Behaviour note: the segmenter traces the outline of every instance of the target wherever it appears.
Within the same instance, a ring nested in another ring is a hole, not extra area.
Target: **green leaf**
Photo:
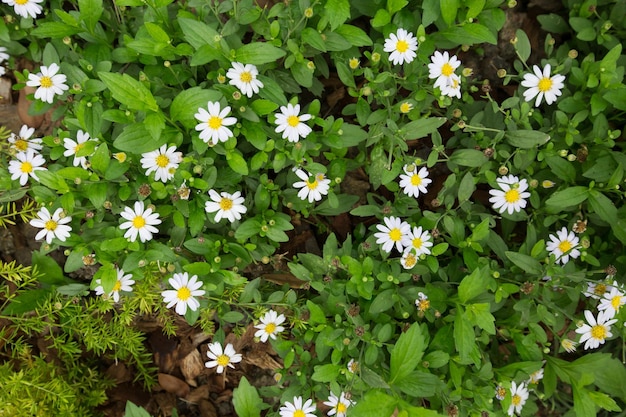
[[[588,392],[589,396],[594,403],[598,406],[608,411],[613,411],[618,412],[622,411],[618,404],[608,395],[604,393],[600,392]]]
[[[489,269],[486,265],[485,267],[476,269],[469,275],[463,278],[463,279],[459,285],[458,291],[459,299],[463,304],[487,291],[487,288],[490,277],[489,273]]]
[[[236,60],[242,63],[258,65],[274,62],[285,56],[286,52],[283,50],[265,42],[252,42],[244,45],[235,51]]]
[[[459,0],[440,0],[441,15],[445,23],[450,26],[455,22],[457,13],[459,8]]]
[[[576,173],[574,168],[572,164],[568,161],[562,157],[553,155],[546,157],[546,161],[554,174],[561,179],[570,182],[574,182],[576,177]]]
[[[358,47],[369,46],[373,45],[372,41],[365,31],[353,25],[344,24],[339,26],[335,32],[343,37],[354,46]],[[400,0],[405,1],[407,0]]]
[[[64,276],[61,268],[57,262],[51,257],[39,251],[34,251],[32,254],[32,264],[42,275],[39,279],[40,283],[45,284],[43,286],[67,284],[71,282]]]
[[[467,306],[466,314],[473,317],[473,323],[479,327],[487,332],[488,334],[495,335],[496,331],[495,326],[495,317],[491,314],[490,309],[490,303],[479,303]]]
[[[471,354],[475,347],[475,335],[473,327],[468,321],[464,319],[464,312],[461,306],[457,304],[457,311],[455,315],[453,334],[456,349],[459,354],[462,363],[469,363],[471,360]]]
[[[73,26],[70,26],[64,23],[58,22],[42,22],[34,29],[31,32],[32,35],[38,38],[62,38],[68,36],[72,36],[82,31],[81,29]]]
[[[574,404],[574,410],[576,417],[597,417],[595,405],[591,398],[587,389],[580,383],[576,381],[572,381],[573,394]]]
[[[516,265],[524,271],[533,274],[542,274],[542,267],[539,261],[527,255],[521,253],[510,251],[506,251],[505,253],[508,259],[512,261]]]
[[[129,417],[152,417],[151,416],[146,410],[141,407],[137,406],[131,402],[127,400],[124,417]]]
[[[562,209],[565,208],[578,205],[585,201],[590,195],[588,187],[580,186],[573,186],[575,187],[570,187],[563,190],[557,191],[545,201],[546,205]]]
[[[458,44],[459,45],[470,45],[482,43],[489,43],[494,45],[497,44],[497,37],[493,32],[483,25],[476,23],[470,23],[462,26],[453,26],[443,31],[439,32],[439,34],[450,41]]]
[[[37,288],[39,289],[34,289],[23,292],[11,299],[9,303],[2,311],[2,315],[14,316],[23,314],[34,310],[43,304],[51,293],[53,289],[49,288]]]
[[[122,151],[136,154],[140,154],[152,151],[167,143],[168,139],[167,135],[162,135],[156,139],[152,138],[145,126],[141,123],[135,123],[125,127],[121,134],[114,140],[113,146]]]
[[[407,5],[408,5],[409,1],[407,0],[387,0],[387,11],[392,15],[401,10]]]
[[[366,417],[370,417],[391,416],[397,405],[397,400],[390,395],[378,390],[368,390],[366,393],[349,412],[351,416]]]
[[[405,125],[402,129],[405,139],[417,139],[425,137],[430,134],[434,132],[448,120],[444,117],[428,117],[430,118],[419,119],[411,122]]]
[[[283,88],[273,79],[263,75],[259,75],[258,78],[265,86],[260,90],[259,95],[260,97],[271,101],[279,105],[284,105],[286,106],[288,102],[286,97],[283,92]]]
[[[473,149],[458,149],[450,156],[449,161],[450,162],[458,165],[472,167],[480,167],[488,162],[488,158],[480,151]]]
[[[401,334],[392,351],[390,361],[390,379],[391,383],[397,380],[401,380],[415,370],[421,360],[425,350],[425,340],[420,327],[418,323],[414,323],[407,331]]]
[[[161,26],[150,22],[144,22],[144,25],[148,33],[156,42],[168,44],[171,42],[169,35],[163,30]]]
[[[517,42],[515,46],[523,62],[526,62],[530,56],[531,52],[531,45],[528,37],[524,30],[518,29],[516,33]]]
[[[377,294],[369,308],[369,313],[372,315],[377,315],[388,310],[388,309],[392,308],[395,303],[393,296],[396,290],[392,289],[386,289]]]
[[[41,170],[36,172],[39,179],[39,183],[51,189],[56,191],[60,194],[64,194],[70,191],[68,186],[65,180],[59,175],[48,170]]]
[[[315,210],[316,214],[327,216],[333,216],[350,211],[354,204],[359,200],[359,196],[348,194],[338,194],[336,196],[338,205],[336,207],[332,207],[329,200],[322,202]]]
[[[274,112],[279,106],[275,103],[271,101],[262,99],[258,99],[251,102],[250,106],[256,114],[261,115],[267,115]]]
[[[178,18],[178,22],[183,32],[185,40],[197,50],[204,45],[208,45],[215,49],[219,45],[217,41],[220,37],[219,33],[214,29],[203,22],[187,18]]]
[[[190,129],[194,128],[199,122],[194,116],[198,111],[199,108],[207,109],[208,101],[217,102],[223,97],[222,93],[214,90],[198,87],[194,87],[181,92],[175,97],[170,106],[170,116],[172,120],[181,122],[186,127]]]
[[[107,73],[101,72],[97,74],[110,91],[114,99],[125,105],[131,109],[143,111],[151,110],[157,112],[159,108],[152,94],[143,84],[127,74]]]
[[[303,41],[307,44],[320,51],[326,52],[326,46],[325,42],[320,33],[311,27],[306,27],[301,33],[301,37]]]
[[[328,19],[330,23],[330,27],[331,31],[334,31],[350,17],[350,4],[349,0],[327,0],[324,8],[325,14]]]
[[[458,197],[459,203],[466,201],[471,197],[476,188],[475,185],[474,178],[469,170],[464,176],[459,185],[458,193]]]
[[[524,149],[533,149],[546,143],[550,140],[550,136],[543,132],[531,130],[519,130],[515,131],[506,131],[505,136],[509,144],[516,147]]]
[[[307,300],[306,304],[310,314],[309,324],[326,324],[326,319],[325,314],[323,309],[316,304],[310,300]]]
[[[335,381],[339,377],[341,369],[340,365],[330,364],[326,364],[322,365],[317,365],[314,367],[314,371],[311,377],[312,380],[318,382],[326,382],[324,383]]]
[[[233,390],[233,396],[232,400],[236,413],[240,417],[260,417],[262,409],[266,408],[255,387],[249,383],[244,375],[240,380],[238,387]]]
[[[437,376],[426,372],[414,371],[395,381],[393,385],[404,393],[414,397],[429,397],[434,396],[438,387],[441,387],[442,383]]]
[[[237,173],[243,175],[248,175],[249,172],[247,162],[239,152],[240,151],[232,150],[226,156],[227,162],[231,169]]]
[[[94,275],[94,282],[99,279],[103,288],[105,294],[109,294],[113,290],[114,286],[117,281],[117,273],[115,269],[114,265],[109,263],[102,266],[98,270]],[[124,239],[123,237],[118,239]]]
[[[593,210],[601,219],[610,224],[614,224],[617,223],[618,219],[617,209],[614,203],[607,197],[602,193],[594,189],[589,191],[589,202]]]

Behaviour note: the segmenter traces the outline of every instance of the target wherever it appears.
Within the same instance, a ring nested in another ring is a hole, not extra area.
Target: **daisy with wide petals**
[[[257,79],[258,74],[258,70],[256,66],[251,64],[244,64],[237,62],[233,62],[232,67],[227,71],[226,76],[230,79],[229,84],[238,88],[241,92],[243,94],[250,98],[254,94],[259,92],[260,88],[264,87],[263,83]]]
[[[227,218],[231,223],[241,219],[241,215],[247,212],[247,207],[243,204],[245,200],[241,195],[241,192],[238,191],[232,194],[225,192],[218,194],[214,189],[209,190],[209,195],[212,201],[207,201],[205,204],[205,211],[208,213],[218,212],[217,213],[213,221],[218,222],[223,218]]]
[[[498,210],[501,214],[506,211],[510,214],[521,211],[521,209],[525,208],[527,203],[525,199],[530,197],[530,193],[525,191],[528,189],[528,184],[526,179],[519,180],[517,176],[509,175],[497,179],[497,183],[500,189],[490,189],[489,194],[493,196],[489,200],[493,205],[494,210]]]
[[[207,111],[203,108],[198,108],[198,112],[194,116],[200,123],[196,125],[195,130],[200,132],[199,136],[202,140],[210,145],[214,145],[220,142],[226,142],[229,138],[233,136],[233,132],[227,127],[237,123],[237,119],[233,117],[227,117],[231,110],[230,106],[226,106],[222,110],[219,102],[213,102],[209,101],[207,104]]]
[[[618,313],[620,309],[626,302],[626,296],[623,292],[616,288],[612,288],[610,292],[605,293],[600,301],[598,308],[599,311],[604,311],[608,318],[612,318]]]
[[[433,181],[428,178],[429,172],[425,166],[419,169],[414,165],[405,165],[403,169],[405,173],[400,175],[400,181],[399,185],[403,188],[404,193],[411,197],[419,197],[420,193],[424,194],[427,193],[427,186]]]
[[[558,96],[562,95],[561,90],[564,86],[565,75],[558,75],[550,76],[551,69],[551,65],[547,64],[542,71],[537,65],[533,66],[533,73],[528,73],[524,75],[521,85],[528,88],[523,94],[526,101],[530,101],[536,97],[535,103],[535,107],[538,107],[541,103],[542,99],[545,98],[546,103],[549,105],[556,101]]]
[[[218,367],[216,371],[219,374],[223,373],[227,366],[234,369],[234,363],[239,363],[242,359],[242,355],[237,353],[236,352],[232,344],[229,343],[223,348],[220,342],[208,343],[209,350],[207,351],[207,355],[211,360],[206,362],[205,365],[208,368]]]
[[[316,409],[316,407],[312,399],[308,399],[303,403],[303,398],[299,396],[293,398],[293,402],[286,401],[284,406],[281,406],[279,412],[281,417],[316,417],[314,413]]]
[[[32,87],[38,87],[34,94],[35,98],[51,104],[53,101],[55,95],[63,95],[69,88],[65,83],[67,79],[65,75],[61,74],[57,74],[60,68],[56,63],[52,63],[49,67],[41,66],[39,73],[35,74],[29,73],[26,85]]]
[[[277,335],[286,329],[282,326],[286,318],[283,314],[279,314],[273,310],[269,310],[260,319],[261,323],[253,327],[258,329],[254,336],[259,337],[261,342],[265,343],[270,338],[275,340]]]
[[[308,200],[310,204],[314,201],[320,201],[323,195],[327,195],[329,190],[330,180],[326,178],[324,174],[320,173],[313,175],[301,169],[297,169],[294,173],[303,181],[299,181],[293,184],[294,188],[299,188],[298,197],[303,200]]]
[[[155,180],[165,183],[172,178],[182,159],[182,152],[176,152],[176,146],[167,147],[164,143],[159,149],[142,154],[142,158],[141,160],[142,168],[147,169],[146,176],[148,176],[153,172],[155,172]]]
[[[523,381],[518,387],[515,382],[512,382],[510,391],[511,395],[511,403],[508,409],[507,414],[512,417],[514,413],[520,415],[523,407],[529,396],[529,393],[525,383]]]
[[[174,273],[172,277],[168,281],[173,290],[166,290],[161,293],[164,302],[167,303],[166,308],[170,308],[175,305],[175,311],[180,315],[185,315],[188,307],[191,311],[195,311],[199,308],[200,304],[196,298],[205,294],[205,291],[200,289],[203,285],[196,275],[190,277],[186,271],[182,273]]]
[[[300,104],[293,105],[289,102],[288,105],[280,107],[281,113],[275,113],[276,121],[274,122],[278,125],[275,130],[278,134],[282,132],[282,138],[286,139],[290,142],[298,142],[300,138],[306,138],[312,131],[311,127],[302,122],[310,120],[312,116],[309,114],[300,114]]]
[[[597,319],[590,310],[585,310],[584,313],[587,323],[576,329],[576,333],[581,334],[579,341],[579,343],[585,342],[584,347],[585,350],[598,348],[602,344],[604,344],[606,339],[612,337],[611,329],[611,325],[615,323],[618,319],[610,318],[610,314],[606,311],[599,311]]]
[[[121,217],[128,220],[120,225],[120,229],[125,230],[124,238],[130,239],[133,242],[137,240],[137,236],[139,236],[141,243],[152,239],[154,233],[158,233],[158,229],[154,226],[161,224],[159,213],[153,213],[153,209],[149,207],[145,208],[143,201],[137,201],[134,205],[134,210],[129,207],[125,207],[123,212],[120,213]]]
[[[399,28],[395,34],[391,33],[384,43],[384,51],[390,53],[389,59],[394,65],[412,62],[416,56],[416,51],[418,47],[417,38],[412,33],[405,30],[406,29]]]
[[[411,231],[411,227],[408,223],[403,221],[399,218],[393,216],[384,218],[384,225],[380,224],[375,227],[380,231],[374,235],[377,239],[376,244],[382,244],[383,251],[390,253],[394,246],[394,245],[399,252],[403,252],[404,248],[403,242],[406,242],[408,236]]]
[[[46,161],[39,153],[37,153],[32,149],[27,149],[27,152],[19,152],[15,155],[16,160],[10,160],[8,169],[12,180],[19,179],[20,186],[23,186],[27,183],[29,176],[38,181],[40,181],[36,174],[36,171],[47,169],[41,166],[44,165]]]
[[[73,162],[73,166],[81,165],[82,169],[87,169],[89,166],[86,156],[77,156],[77,153],[85,146],[86,142],[91,140],[89,133],[78,130],[77,135],[77,141],[67,138],[64,139],[64,146],[66,150],[64,151],[63,155],[67,157],[74,156]]]
[[[116,303],[119,302],[120,296],[120,291],[128,292],[132,292],[132,286],[135,282],[132,278],[132,274],[125,274],[122,269],[116,268],[117,279],[111,291],[107,295],[106,293],[106,298],[112,298]],[[99,285],[95,289],[96,295],[104,295],[105,293],[104,288],[102,284],[101,279],[97,279],[95,283]]]
[[[64,215],[64,210],[58,207],[52,215],[51,215],[47,208],[43,206],[37,214],[37,218],[30,220],[30,226],[43,229],[36,234],[35,239],[39,240],[45,237],[46,243],[51,244],[53,239],[56,238],[63,243],[70,235],[72,228],[67,224],[71,222],[72,217]]]
[[[429,79],[435,79],[434,87],[443,90],[443,87],[453,84],[453,80],[458,78],[455,73],[455,70],[460,66],[461,62],[457,59],[456,55],[450,56],[447,50],[442,53],[436,50],[430,58],[432,62],[428,64],[429,72]]]
[[[575,259],[580,256],[580,252],[577,248],[579,243],[579,239],[572,231],[568,231],[567,227],[563,227],[556,235],[549,235],[550,242],[547,243],[546,248],[550,253],[556,257],[556,262],[559,263],[566,264],[570,258]]]
[[[43,0],[2,0],[2,2],[14,8],[15,13],[19,15],[24,18],[30,17],[35,18],[42,13],[42,7],[39,3],[43,3]]]
[[[8,140],[11,145],[11,148],[19,152],[25,152],[29,149],[39,152],[42,148],[42,138],[31,138],[35,131],[35,129],[27,126],[28,125],[23,125],[20,130],[19,134],[12,133]]]
[[[431,253],[429,248],[433,246],[432,237],[427,230],[423,230],[421,226],[417,227],[414,227],[407,233],[403,242],[403,246],[407,248],[406,250],[412,250],[414,254],[418,257],[425,253],[427,255]]]
[[[353,403],[352,401],[347,399],[344,392],[342,392],[338,398],[334,393],[331,393],[327,401],[324,402],[324,405],[331,407],[327,414],[328,416],[345,417],[347,410]]]

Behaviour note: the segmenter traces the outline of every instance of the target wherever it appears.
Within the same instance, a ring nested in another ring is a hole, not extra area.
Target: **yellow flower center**
[[[74,148],[74,153],[78,153],[80,149],[82,149],[84,147],[84,143],[78,143]]]
[[[182,301],[187,301],[191,296],[191,292],[188,287],[184,286],[177,290],[177,298]]]
[[[40,79],[40,83],[41,87],[45,88],[49,88],[52,87],[53,84],[51,78],[47,76],[42,76]],[[27,0],[23,2],[25,4],[29,1]],[[18,3],[17,0],[16,3]]]
[[[504,387],[500,386],[498,386],[496,392],[496,396],[502,399],[504,398],[506,394],[506,390]]]
[[[33,172],[33,167],[31,163],[27,161],[21,164],[21,171],[24,173],[29,173]]]
[[[404,40],[398,40],[397,44],[396,45],[396,50],[401,53],[405,53],[408,49],[409,48],[409,44]]]
[[[413,174],[411,178],[411,183],[413,186],[417,186],[421,185],[423,180],[422,179],[418,174]]]
[[[541,79],[540,78],[538,85],[538,87],[539,91],[544,93],[548,91],[552,88],[553,82],[550,78],[545,77]]]
[[[442,75],[448,77],[452,75],[454,71],[454,68],[447,62],[442,65],[441,70]]]
[[[221,118],[217,116],[211,116],[208,121],[207,123],[210,128],[214,130],[215,130],[219,129],[222,125],[222,118]]]
[[[411,111],[412,110],[412,106],[411,104],[407,102],[403,102],[400,106],[400,112],[404,114],[405,114]]]
[[[567,240],[563,240],[558,246],[562,253],[566,253],[572,248],[572,244]]]
[[[359,363],[355,361],[349,365],[349,367],[350,371],[354,373],[357,372],[357,371],[359,367]]]
[[[49,220],[44,224],[44,228],[49,231],[54,231],[57,227],[57,222],[53,220]]]
[[[426,299],[423,299],[419,301],[417,307],[419,311],[423,312],[429,309],[430,305],[430,301]]]
[[[169,158],[165,155],[160,154],[156,159],[156,165],[161,168],[165,168],[169,163],[170,162]]]
[[[29,0],[16,0],[15,3],[19,5],[23,5],[27,4]]]
[[[143,228],[146,224],[146,220],[141,216],[137,216],[133,219],[132,223],[134,228],[135,227],[137,229]]]
[[[336,407],[337,414],[338,413],[346,413],[347,409],[346,405],[344,404],[345,403],[339,402]]]
[[[293,413],[293,417],[306,417],[306,415],[301,409],[297,410]]]
[[[601,283],[600,284],[596,284],[596,285],[593,291],[595,295],[602,296],[606,291],[606,285]]]
[[[392,241],[396,242],[401,240],[402,234],[399,228],[394,228],[389,231],[389,236]]]
[[[416,237],[412,240],[412,244],[414,248],[419,249],[422,247],[423,243],[422,239],[420,237]]]
[[[276,329],[276,325],[273,323],[267,323],[265,327],[265,332],[268,334],[273,334]]]
[[[349,60],[349,65],[351,69],[355,69],[358,68],[359,64],[359,60],[355,58],[353,58]]]
[[[233,206],[233,202],[231,199],[227,198],[222,198],[219,204],[220,208],[225,211],[230,210]]]
[[[611,304],[614,310],[618,311],[622,304],[621,299],[622,301],[622,296],[617,295],[619,296],[614,296],[611,300]]]
[[[222,354],[223,355],[219,355],[216,360],[219,366],[225,367],[229,364],[230,360],[229,356]]]
[[[28,142],[25,140],[20,138],[15,141],[14,146],[20,151],[25,152],[28,148]]]
[[[518,406],[520,405],[522,400],[520,396],[517,394],[516,394],[512,396],[511,402],[514,406]]]
[[[251,73],[246,71],[247,72],[242,72],[240,76],[240,80],[245,83],[249,83],[252,81],[253,77]]]
[[[307,187],[311,190],[315,190],[318,186],[318,182],[317,179],[314,178],[312,182],[311,179],[307,180],[307,184],[306,182]]]
[[[117,292],[120,291],[121,287],[121,281],[117,280],[112,290],[113,292]]]
[[[514,203],[520,200],[520,193],[515,189],[511,189],[507,191],[506,191],[504,195],[504,197],[507,203]]]
[[[607,333],[606,327],[603,325],[596,325],[591,328],[591,335],[593,339],[599,340],[603,341],[606,337]]]
[[[408,254],[405,260],[406,269],[407,268],[412,268],[417,262],[417,260],[414,254],[410,253],[412,254]]]
[[[300,122],[299,117],[294,115],[292,115],[287,118],[287,124],[292,127],[297,127]]]

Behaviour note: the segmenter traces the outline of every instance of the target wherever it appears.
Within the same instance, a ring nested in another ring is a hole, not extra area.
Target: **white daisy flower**
[[[497,385],[496,389],[495,390],[495,398],[501,401],[506,397],[506,388],[505,388],[501,385]]]
[[[86,156],[75,156],[85,145],[85,143],[91,140],[89,133],[78,130],[77,135],[77,141],[67,138],[64,139],[64,146],[66,150],[64,151],[63,155],[67,157],[74,155],[73,166],[81,165],[82,169],[87,169],[89,166]]]
[[[528,389],[523,381],[518,387],[515,382],[512,382],[510,391],[511,395],[511,403],[508,409],[507,414],[512,417],[514,413],[520,415],[523,407],[529,396]]]
[[[256,66],[251,64],[244,64],[237,62],[233,62],[232,67],[227,71],[226,76],[230,79],[229,84],[237,87],[241,92],[243,94],[250,98],[254,93],[258,93],[260,89],[264,87],[263,83],[257,79],[258,71]]]
[[[609,317],[609,313],[605,311],[600,311],[598,314],[597,321],[591,311],[585,309],[584,314],[588,324],[583,325],[575,330],[577,334],[582,334],[579,340],[579,344],[585,342],[584,347],[585,350],[598,348],[602,344],[604,344],[606,339],[612,336],[611,329],[611,325],[618,320]]]
[[[559,263],[566,264],[570,258],[575,259],[580,256],[580,252],[577,248],[579,243],[579,239],[572,231],[568,231],[566,227],[564,227],[555,235],[549,235],[550,242],[547,243],[546,248],[550,253],[556,257],[556,262]]]
[[[41,166],[44,165],[46,161],[39,153],[36,153],[33,149],[29,149],[25,152],[18,152],[15,156],[17,160],[10,160],[8,169],[12,180],[19,179],[20,185],[23,186],[27,183],[29,176],[38,181],[39,181],[35,171],[47,169]]]
[[[116,268],[117,278],[115,283],[111,292],[106,295],[107,298],[113,298],[114,302],[119,302],[120,296],[119,291],[132,292],[132,286],[135,282],[132,278],[132,274],[125,274],[122,269]],[[95,283],[99,285],[95,289],[96,295],[105,295],[104,288],[102,285],[101,279],[97,279]]]
[[[198,112],[193,116],[202,123],[196,125],[195,130],[200,132],[199,137],[205,142],[211,145],[221,142],[226,142],[229,138],[233,136],[233,132],[227,127],[237,123],[237,119],[233,117],[227,117],[231,110],[230,106],[227,106],[223,109],[220,108],[220,103],[208,101],[207,106],[208,111],[203,108],[198,108]]]
[[[326,415],[330,416],[336,415],[336,417],[346,417],[347,410],[353,403],[352,401],[347,399],[344,392],[342,392],[338,398],[335,394],[331,393],[327,401],[323,403],[331,408]]]
[[[311,127],[302,122],[310,120],[312,116],[309,114],[300,114],[300,104],[293,105],[290,103],[286,106],[280,106],[281,113],[275,113],[276,121],[274,122],[278,125],[275,130],[278,134],[282,132],[282,138],[286,139],[290,142],[298,142],[300,138],[306,138],[312,131]]]
[[[399,28],[395,34],[391,33],[387,39],[385,39],[384,47],[384,51],[390,53],[389,59],[394,65],[412,62],[416,56],[416,51],[418,47],[417,39],[412,33],[400,28]]]
[[[301,396],[293,398],[293,403],[287,401],[284,406],[281,407],[279,411],[281,417],[316,417],[314,413],[316,409],[316,407],[312,399],[308,399],[303,404],[303,400]]]
[[[454,97],[461,98],[461,90],[460,85],[461,81],[459,77],[454,74],[451,79],[452,80],[447,81],[445,85],[440,88],[442,95],[450,97]]]
[[[236,220],[240,220],[242,216],[241,215],[247,212],[247,207],[243,205],[245,200],[238,191],[233,194],[230,194],[226,192],[221,192],[219,195],[215,190],[211,189],[209,192],[209,196],[214,201],[207,201],[205,204],[205,211],[208,213],[218,212],[217,213],[213,221],[218,222],[223,218],[227,218],[232,224]]]
[[[129,207],[125,207],[123,212],[119,214],[128,221],[120,224],[120,229],[124,230],[128,229],[123,236],[133,242],[137,240],[137,236],[139,235],[140,241],[143,242],[151,240],[153,236],[153,233],[158,233],[158,229],[154,225],[162,224],[158,213],[153,213],[153,208],[145,208],[143,201],[137,201],[134,205],[134,210]]]
[[[26,85],[32,87],[38,87],[35,92],[34,97],[48,103],[53,103],[54,95],[63,95],[65,90],[70,89],[65,83],[67,79],[65,75],[61,74],[57,74],[60,68],[55,62],[49,66],[41,66],[39,74],[35,74],[29,73]]]
[[[253,327],[259,329],[254,336],[259,337],[261,342],[265,343],[270,338],[275,340],[277,334],[285,330],[285,328],[281,325],[286,319],[283,314],[278,315],[276,311],[270,309],[264,316],[259,319],[261,323]]]
[[[352,359],[348,362],[347,367],[347,368],[349,372],[354,374],[355,373],[359,370],[359,362],[353,359]]]
[[[11,148],[19,152],[25,152],[29,149],[39,152],[42,148],[42,138],[31,138],[35,131],[35,129],[31,128],[26,125],[23,125],[20,130],[19,134],[12,133],[8,140],[11,145]]]
[[[526,179],[519,180],[517,176],[509,175],[497,179],[497,183],[500,189],[490,189],[489,194],[493,196],[489,198],[489,202],[493,203],[493,209],[503,213],[506,211],[510,214],[521,211],[521,209],[525,208],[527,203],[525,199],[530,197],[530,193],[525,191],[528,189],[528,184]]]
[[[576,347],[577,343],[571,340],[566,338],[561,341],[561,345],[565,351],[569,352],[567,353],[572,353],[576,351]]]
[[[45,237],[46,242],[51,245],[53,238],[56,238],[63,243],[70,235],[72,228],[66,224],[71,222],[72,217],[64,215],[63,209],[57,208],[52,216],[47,208],[43,206],[37,214],[38,218],[33,219],[29,222],[31,226],[42,229],[35,237],[36,241]]]
[[[42,3],[44,0],[2,0],[2,2],[14,8],[15,13],[25,18],[31,17],[36,18],[38,14],[42,14],[42,6],[37,3]]]
[[[400,181],[399,185],[403,188],[403,192],[409,196],[417,198],[421,192],[423,194],[427,193],[427,186],[433,181],[428,178],[429,172],[426,167],[422,167],[418,172],[416,165],[405,165],[403,169],[405,173],[400,175]]]
[[[453,83],[455,76],[458,81],[458,76],[456,76],[455,71],[460,65],[461,63],[454,54],[451,58],[446,50],[443,54],[439,51],[435,51],[431,58],[432,63],[428,64],[429,72],[429,79],[435,79],[434,87],[443,90],[444,87],[455,84]]]
[[[409,248],[404,251],[400,261],[401,265],[406,269],[411,269],[416,265],[418,261],[418,257],[416,256],[415,251],[410,248]]]
[[[561,96],[561,90],[564,86],[565,75],[555,75],[550,78],[551,65],[547,64],[542,71],[537,65],[532,66],[534,73],[528,73],[524,75],[521,85],[528,88],[523,94],[526,101],[531,101],[536,95],[535,107],[538,107],[544,97],[547,104],[549,105],[557,100],[557,96]]]
[[[589,298],[600,299],[605,293],[610,292],[614,289],[614,287],[603,282],[597,282],[599,283],[591,282],[587,282],[587,290],[582,294]]]
[[[147,169],[146,176],[148,176],[153,172],[155,172],[155,180],[165,183],[169,180],[173,178],[175,170],[178,168],[180,162],[182,162],[182,152],[176,152],[176,146],[171,146],[168,148],[164,143],[159,149],[142,154],[142,158],[141,160],[142,168]]]
[[[392,216],[383,218],[385,225],[380,224],[375,227],[380,231],[374,235],[377,239],[376,244],[383,244],[382,249],[388,253],[393,249],[394,245],[399,252],[403,252],[404,247],[403,242],[406,242],[406,238],[411,231],[411,227],[408,223],[403,221],[399,218]]]
[[[3,61],[9,60],[10,56],[5,52],[7,51],[6,47],[4,47],[0,46],[0,63],[5,62]]]
[[[415,304],[419,312],[424,312],[430,308],[430,302],[428,298],[424,293],[420,292],[418,293],[418,297],[415,301]]]
[[[219,374],[223,373],[227,366],[234,369],[234,363],[239,363],[242,359],[242,355],[237,353],[236,352],[232,344],[228,343],[224,349],[220,342],[208,343],[209,350],[207,351],[207,355],[211,360],[206,362],[205,365],[208,368],[218,367],[216,371]]]
[[[166,290],[161,293],[164,302],[167,303],[166,308],[170,308],[175,305],[175,312],[180,315],[185,315],[188,307],[191,311],[195,311],[199,308],[200,304],[195,297],[201,296],[205,294],[205,291],[200,289],[203,285],[196,275],[189,277],[187,272],[181,273],[174,273],[172,277],[168,281],[170,285],[175,289],[171,290]]]
[[[544,369],[542,368],[532,373],[531,373],[527,382],[529,384],[538,384],[541,379],[543,379],[544,375]]]
[[[410,249],[414,251],[415,256],[419,257],[423,254],[429,255],[431,252],[429,248],[433,246],[432,237],[428,231],[422,229],[421,225],[420,227],[415,227],[406,234],[402,243],[408,250]]]
[[[608,318],[612,318],[618,313],[620,309],[626,302],[626,295],[620,291],[616,288],[612,288],[611,292],[606,292],[603,296],[598,307],[598,311],[604,311]]]
[[[325,178],[325,174],[319,173],[314,176],[301,169],[297,169],[294,173],[303,181],[299,181],[293,184],[293,188],[299,188],[298,197],[303,200],[308,199],[309,203],[321,200],[323,195],[327,195],[329,190],[330,180]]]

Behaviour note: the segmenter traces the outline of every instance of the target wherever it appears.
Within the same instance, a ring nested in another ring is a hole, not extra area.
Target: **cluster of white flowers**
[[[412,227],[406,222],[397,217],[391,216],[383,218],[384,224],[375,225],[379,231],[373,235],[377,238],[376,243],[382,245],[382,250],[388,253],[390,253],[394,247],[403,254],[401,260],[402,266],[406,269],[412,269],[417,263],[420,256],[430,254],[430,247],[433,247],[432,237],[428,231],[422,229],[422,227]]]
[[[279,413],[281,417],[316,417],[315,413],[316,407],[312,399],[303,400],[302,396],[298,396],[293,398],[292,402],[286,401],[284,405],[280,407]],[[352,400],[348,399],[346,393],[342,392],[338,396],[331,392],[327,401],[322,403],[330,408],[327,414],[328,416],[345,417],[347,414],[347,409],[351,406],[355,404]]]
[[[460,88],[461,84],[461,78],[454,72],[462,63],[457,59],[456,55],[450,56],[446,50],[443,54],[436,50],[431,57],[431,62],[428,66],[430,79],[435,79],[434,87],[439,88],[442,94],[446,96],[461,98],[461,92]]]

